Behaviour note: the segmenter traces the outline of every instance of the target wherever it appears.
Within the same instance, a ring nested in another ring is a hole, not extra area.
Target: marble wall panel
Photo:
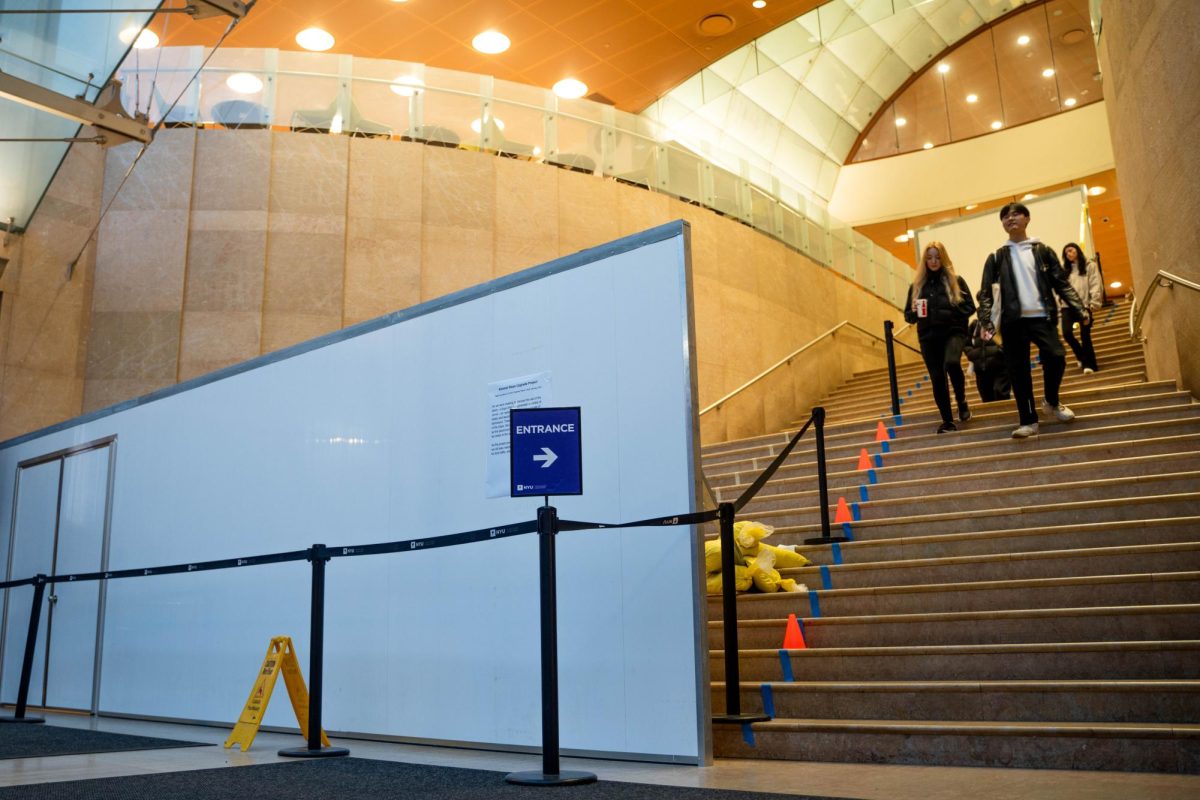
[[[196,226],[207,222],[203,214],[193,214],[193,227],[189,235],[185,300],[185,311],[215,312],[220,311],[244,312],[261,310],[264,290],[264,269],[267,259],[266,213],[258,214],[258,221],[265,227],[248,230],[237,230],[227,223],[213,229]]]
[[[28,369],[76,378],[83,376],[76,371],[77,356],[81,346],[82,306],[77,297],[61,294],[49,299],[35,296],[16,296],[5,299],[5,307],[0,312],[9,318],[10,330],[6,351],[6,362]]]
[[[347,194],[349,137],[310,134],[273,133],[269,197],[270,225],[272,232],[278,229],[301,230],[320,224],[320,217],[342,221],[339,227],[344,230]],[[294,215],[295,219],[283,220],[282,215]]]
[[[721,293],[721,336],[722,357],[726,370],[726,377],[735,386],[751,378],[768,365],[764,355],[761,328],[765,324],[761,314],[762,300],[757,294],[726,286]]]
[[[168,385],[176,380],[180,327],[180,312],[113,311],[93,313],[86,366],[86,379],[135,379],[155,381],[160,385]]]
[[[103,186],[104,203],[111,201],[110,211],[127,211],[139,209],[186,210],[190,205],[197,130],[193,128],[160,129],[126,179],[126,175],[141,149],[141,145],[132,142],[108,149]]]
[[[759,236],[754,230],[740,223],[714,213],[713,217],[717,227],[718,274],[721,281],[729,286],[750,293],[759,294],[758,271],[754,262],[754,237]]]
[[[82,405],[83,381],[79,378],[9,365],[5,368],[4,392],[0,395],[0,440],[4,440],[60,422],[78,414]]]
[[[498,277],[552,260],[559,255],[558,194],[558,178],[556,172],[548,169],[544,165],[498,157],[495,161],[496,197],[494,276]]]
[[[669,222],[670,196],[621,184],[621,190],[618,194],[618,210],[619,236],[629,235]]]
[[[478,230],[492,232],[496,221],[496,157],[482,153],[462,151],[448,148],[426,147],[423,161],[422,196],[422,222],[427,227],[452,230]]]
[[[341,326],[341,313],[333,315],[309,314],[271,311],[262,315],[262,352],[267,353],[338,330]]]
[[[166,379],[131,378],[119,378],[115,379],[87,379],[84,383],[82,399],[82,413],[87,413],[109,407],[153,392],[171,385],[174,381]]]
[[[182,381],[251,359],[259,354],[261,349],[260,334],[262,319],[261,313],[257,309],[253,311],[189,311],[184,313],[178,378]]]
[[[425,152],[432,149],[416,143],[357,138],[351,140],[349,155],[349,192],[347,217],[353,219],[385,220],[391,222],[419,223],[422,218],[423,190]]]
[[[110,211],[100,225],[93,293],[93,309],[97,312],[129,311],[150,312],[179,311],[182,305],[187,246],[188,213],[186,209]]]
[[[558,181],[559,255],[567,255],[619,238],[619,225],[617,209],[618,190],[645,191],[631,187],[624,187],[614,181],[598,180],[594,177],[565,170],[556,170]]]
[[[267,270],[263,311],[274,313],[295,313],[337,316],[340,324],[345,253],[345,238],[343,233],[333,233],[290,231],[279,232],[272,230],[267,241]]]
[[[689,223],[690,230],[693,274],[699,276],[718,277],[717,227],[713,223],[713,215],[711,211],[674,198],[670,198],[667,212],[668,220],[683,219]]]
[[[422,245],[421,301],[429,300],[493,279],[494,236],[491,230],[459,229],[436,226],[424,226]]]
[[[349,325],[414,305],[421,301],[422,269],[422,230],[420,222],[350,217],[346,246],[345,292],[344,299],[344,324]]]
[[[225,212],[228,225],[238,225],[236,212],[249,212],[252,219],[260,219],[268,209],[273,139],[270,130],[205,130],[200,133],[196,144],[194,181],[192,187],[192,213],[208,211]],[[216,220],[210,220],[203,226],[207,231],[224,229],[213,224]],[[265,227],[265,217],[258,227]]]

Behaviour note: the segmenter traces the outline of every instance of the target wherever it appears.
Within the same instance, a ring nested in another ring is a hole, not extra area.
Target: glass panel
[[[920,7],[919,11],[924,13],[929,24],[947,45],[952,45],[981,26],[985,22],[972,8],[966,7],[960,2],[951,2]]]
[[[122,82],[122,104],[131,113],[144,112],[148,114],[150,125],[156,125],[167,115],[166,126],[193,125],[199,121],[199,81],[191,80],[203,61],[206,49],[199,47],[156,48],[154,59],[145,59],[140,56],[141,51],[135,49],[119,68],[117,76]]]
[[[849,106],[862,81],[831,53],[824,50],[814,64],[806,82],[808,88],[834,110],[840,112]]]
[[[742,217],[740,198],[740,180],[734,175],[724,170],[711,169],[712,188],[711,207],[723,214],[737,218]]]
[[[281,80],[267,64],[268,51],[259,49],[222,49],[215,53],[200,77],[198,121],[205,124],[213,124],[235,129],[268,127],[276,119],[280,119],[282,124],[288,124],[293,108],[286,106],[276,112],[273,102],[280,101],[280,95],[274,89]],[[307,81],[313,81],[315,85],[325,84],[323,88],[332,99],[337,94],[337,79],[283,78],[290,90],[283,102],[295,103],[305,96]],[[234,75],[248,75],[258,79],[258,85],[251,82],[241,83]]]
[[[420,106],[425,89],[425,76],[423,65],[402,62],[357,58],[353,61],[350,106],[350,119],[344,130],[350,131],[357,130],[365,135],[388,136],[400,136],[412,127],[415,112]]]
[[[832,40],[825,46],[859,78],[864,78],[871,73],[889,51],[889,46],[870,28],[865,28],[849,35]]]

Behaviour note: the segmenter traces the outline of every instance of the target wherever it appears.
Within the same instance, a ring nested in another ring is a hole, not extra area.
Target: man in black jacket
[[[978,301],[978,316],[985,339],[990,339],[998,330],[1003,334],[1005,356],[1019,416],[1019,425],[1012,433],[1013,438],[1022,439],[1038,434],[1038,414],[1035,404],[1030,363],[1031,345],[1037,345],[1042,365],[1044,384],[1043,411],[1065,423],[1074,420],[1075,414],[1059,401],[1059,390],[1065,367],[1064,349],[1057,331],[1057,305],[1053,296],[1056,292],[1082,319],[1084,306],[1064,275],[1054,250],[1025,233],[1031,216],[1028,208],[1020,203],[1009,203],[1000,211],[1000,219],[1009,238],[1005,244],[986,259]],[[993,284],[997,284],[1001,308],[995,308]]]

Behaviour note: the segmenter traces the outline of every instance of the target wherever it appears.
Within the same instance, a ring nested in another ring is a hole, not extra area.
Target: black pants
[[[1095,353],[1091,337],[1091,325],[1080,320],[1068,309],[1063,309],[1062,335],[1074,354],[1077,361],[1085,368],[1089,368],[1095,371],[1098,367]],[[1080,338],[1082,342],[1076,339],[1073,332],[1073,326],[1075,322],[1080,322]]]
[[[1057,406],[1059,402],[1059,390],[1065,367],[1065,352],[1054,325],[1047,318],[1024,318],[1014,322],[1004,322],[1002,326],[1003,347],[1021,426],[1038,422],[1037,407],[1035,402],[1030,361],[1031,345],[1037,346],[1042,364],[1045,400]]]
[[[965,334],[960,332],[950,332],[943,334],[936,333],[928,335],[919,342],[922,355],[930,377],[935,401],[944,423],[952,423],[954,419],[947,385],[947,377],[953,386],[956,399],[959,405],[966,405],[965,380],[961,364],[961,356],[965,340]]]
[[[1006,366],[1002,365],[989,370],[982,370],[976,369],[975,374],[977,388],[982,402],[990,402],[1009,398],[1011,393],[1010,386],[1010,381]]]

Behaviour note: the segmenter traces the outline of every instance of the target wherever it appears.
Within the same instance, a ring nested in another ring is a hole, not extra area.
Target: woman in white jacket
[[[1099,370],[1091,337],[1091,329],[1094,313],[1102,307],[1104,296],[1102,282],[1097,265],[1085,257],[1081,248],[1076,243],[1069,243],[1062,250],[1062,266],[1072,287],[1079,296],[1088,312],[1082,320],[1068,307],[1062,307],[1061,321],[1063,338],[1068,344],[1086,375]],[[1074,333],[1077,325],[1079,333],[1079,340]]]

